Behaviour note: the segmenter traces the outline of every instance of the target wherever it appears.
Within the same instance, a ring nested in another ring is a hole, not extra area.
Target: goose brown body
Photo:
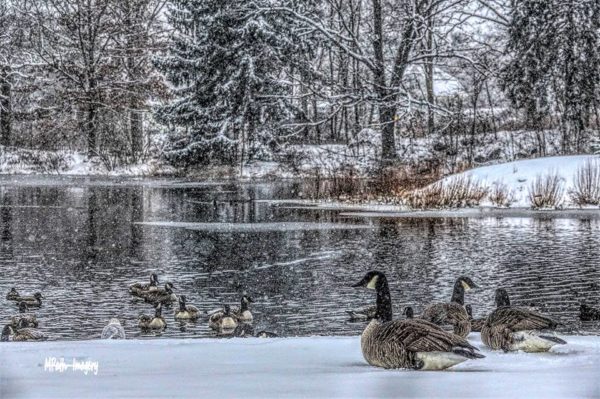
[[[541,352],[546,351],[556,344],[565,344],[565,341],[551,334],[544,335],[543,330],[554,330],[559,324],[550,318],[528,309],[510,306],[508,295],[504,289],[498,289],[496,295],[496,303],[498,307],[487,318],[481,330],[481,338],[483,343],[491,349],[509,351],[522,350],[528,352]]]
[[[151,292],[159,289],[158,284],[159,283],[157,274],[153,272],[150,276],[150,283],[136,283],[132,284],[128,287],[130,294],[135,296],[142,297],[147,294]]]
[[[377,310],[376,306],[370,306],[362,308],[353,310],[347,310],[346,312],[350,316],[350,320],[355,321],[371,320],[376,317],[376,310]]]
[[[175,318],[183,320],[193,320],[197,319],[200,315],[200,311],[195,306],[186,304],[186,297],[183,295],[179,295],[179,308],[175,312]]]
[[[375,319],[369,323],[361,336],[361,347],[364,358],[370,365],[386,368],[408,368],[421,369],[426,368],[424,362],[425,354],[431,352],[443,352],[461,357],[465,360],[469,358],[478,358],[483,356],[476,353],[477,349],[461,337],[443,330],[436,325],[423,320],[415,319],[401,320],[382,323]]]
[[[456,302],[451,302],[449,303],[440,303],[429,305],[424,311],[421,318],[432,323],[443,327],[464,338],[471,332],[471,321],[464,307]]]
[[[42,294],[40,293],[36,293],[32,296],[28,296],[20,297],[18,299],[14,299],[20,308],[22,303],[28,307],[41,307],[42,303],[41,299],[43,298]]]
[[[21,326],[24,327],[31,327],[36,328],[40,325],[35,315],[31,314],[22,314],[20,315],[15,315],[11,317],[11,323],[9,323],[15,327]]]
[[[455,282],[450,303],[437,303],[429,305],[424,311],[421,317],[423,319],[452,331],[456,334],[464,338],[471,332],[471,325],[470,318],[464,306],[464,297],[465,291],[477,287],[470,278],[461,276]]]
[[[17,290],[14,287],[7,293],[6,298],[8,300],[17,301],[20,296]]]
[[[210,315],[209,320],[209,327],[215,330],[231,330],[235,329],[238,325],[237,319],[231,314],[231,309],[229,305],[224,305],[223,310],[214,313]]]
[[[146,315],[140,315],[138,325],[141,329],[160,330],[164,330],[167,326],[166,321],[162,315],[161,306],[159,303],[156,307],[154,318]]]
[[[472,306],[470,305],[465,305],[465,308],[469,316],[470,321],[471,325],[471,331],[474,332],[481,332],[481,330],[486,320],[486,318],[476,318],[478,319],[473,318],[472,310]]]
[[[47,338],[42,332],[33,328],[29,328],[15,327],[9,324],[5,326],[2,332],[0,339],[2,341],[37,341],[46,340]]]
[[[141,296],[147,301],[155,305],[159,304],[164,305],[169,305],[174,302],[178,302],[178,297],[172,292],[173,284],[168,281],[163,288],[157,289],[146,293]]]
[[[367,326],[361,336],[361,348],[364,358],[370,365],[386,368],[408,368],[428,370],[441,370],[470,359],[485,357],[478,353],[476,348],[467,342],[464,338],[443,330],[437,325],[421,319],[413,319],[392,321],[392,309],[390,292],[385,275],[380,272],[373,271],[366,274],[362,280],[353,286],[369,288],[377,290],[377,315]]]

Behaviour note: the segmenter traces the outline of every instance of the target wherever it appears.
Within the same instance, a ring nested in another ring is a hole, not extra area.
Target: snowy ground
[[[469,176],[475,181],[481,183],[486,187],[490,187],[494,184],[504,184],[511,192],[513,197],[512,208],[526,208],[531,207],[529,192],[531,186],[537,178],[552,175],[559,175],[563,183],[563,203],[565,207],[573,206],[570,199],[569,193],[573,188],[577,171],[587,163],[594,162],[600,167],[600,157],[596,155],[579,155],[577,156],[561,156],[540,158],[516,161],[472,169],[456,175],[449,176],[442,180],[443,183],[462,177]],[[489,201],[484,201],[481,206],[490,206]]]
[[[566,336],[569,343],[552,353],[536,354],[490,352],[485,350],[486,359],[463,363],[450,371],[438,372],[423,372],[379,369],[368,366],[361,356],[359,337],[330,337],[263,339],[141,340],[119,341],[85,341],[30,343],[1,343],[2,362],[0,368],[0,398],[16,398],[165,397],[180,398],[221,397],[225,398],[306,397],[316,398],[425,397],[583,398],[600,397],[600,337]],[[70,364],[75,357],[81,362],[98,362],[98,374],[67,370],[61,373],[44,370],[45,360],[52,357]],[[478,334],[472,334],[471,341],[480,345]]]

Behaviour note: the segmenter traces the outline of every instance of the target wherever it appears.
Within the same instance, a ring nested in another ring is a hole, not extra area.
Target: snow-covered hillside
[[[511,207],[531,207],[529,193],[532,185],[537,179],[555,175],[559,177],[562,185],[562,202],[565,207],[575,207],[570,197],[570,192],[574,189],[577,172],[591,162],[593,165],[597,164],[600,168],[600,157],[595,155],[579,155],[577,156],[564,156],[548,157],[516,161],[472,169],[459,174],[449,176],[442,180],[442,184],[447,184],[453,180],[463,178],[470,178],[475,181],[490,189],[495,185],[502,184],[509,190],[512,197]],[[481,205],[488,206],[493,205],[486,199]]]
[[[162,397],[185,398],[263,398],[267,397],[312,398],[458,397],[465,398],[590,398],[600,396],[600,339],[596,337],[566,336],[568,344],[551,353],[536,354],[491,352],[482,348],[485,359],[465,362],[448,371],[428,372],[377,369],[366,364],[361,354],[359,337],[330,337],[263,339],[241,339],[90,341],[27,343],[3,343],[0,347],[3,362],[0,366],[0,397],[21,398],[118,398],[147,398]],[[98,363],[98,373],[84,374],[80,371],[51,372],[44,369],[46,357],[71,363],[74,357],[81,362],[89,361]],[[480,347],[479,334],[471,334],[469,340]]]

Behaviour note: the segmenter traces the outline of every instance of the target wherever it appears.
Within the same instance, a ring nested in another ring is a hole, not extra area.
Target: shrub
[[[564,191],[564,186],[562,178],[556,174],[550,174],[552,175],[538,176],[531,185],[529,189],[529,197],[532,208],[536,209],[557,208],[562,204]]]
[[[478,205],[487,194],[487,189],[483,187],[480,183],[476,181],[470,176],[454,177],[445,182],[438,182],[419,190],[415,190],[405,195],[405,204],[414,209],[449,208],[454,208],[469,207]]]
[[[509,207],[514,200],[514,194],[507,185],[497,182],[493,184],[488,197],[492,204],[498,207]]]
[[[580,206],[589,205],[600,205],[600,164],[596,161],[589,161],[578,168],[575,176],[573,189],[569,193],[573,203]]]

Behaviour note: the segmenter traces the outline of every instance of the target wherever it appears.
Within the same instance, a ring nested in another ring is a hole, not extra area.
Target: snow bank
[[[477,168],[443,178],[442,183],[449,183],[452,179],[469,177],[487,187],[491,187],[495,184],[504,184],[512,192],[513,198],[512,207],[530,207],[529,192],[530,187],[538,177],[553,175],[559,175],[564,185],[563,200],[564,206],[573,206],[569,196],[569,191],[573,189],[577,170],[590,161],[599,162],[600,157],[596,155],[581,155],[577,156],[559,156],[522,160]],[[482,206],[491,206],[490,202],[483,202]]]
[[[5,174],[51,174],[80,176],[78,175],[93,176],[144,176],[173,175],[176,171],[172,167],[154,159],[149,159],[141,163],[108,169],[104,163],[98,158],[90,159],[85,155],[80,153],[67,151],[46,151],[0,146],[0,173]]]
[[[467,362],[445,372],[422,372],[399,370],[384,370],[368,366],[362,358],[359,337],[329,337],[262,339],[255,338],[241,339],[86,341],[27,343],[1,343],[0,350],[2,361],[0,368],[0,398],[85,398],[98,397],[115,398],[162,397],[185,398],[214,397],[232,398],[299,397],[325,398],[410,397],[524,397],[531,398],[598,397],[600,393],[600,337],[567,336],[569,343],[552,353],[536,354],[490,352],[483,349],[486,359]],[[80,363],[97,362],[98,374],[67,370],[60,372],[44,371],[46,358],[63,358],[68,365],[75,357]],[[469,338],[476,344],[481,344],[477,333]]]

